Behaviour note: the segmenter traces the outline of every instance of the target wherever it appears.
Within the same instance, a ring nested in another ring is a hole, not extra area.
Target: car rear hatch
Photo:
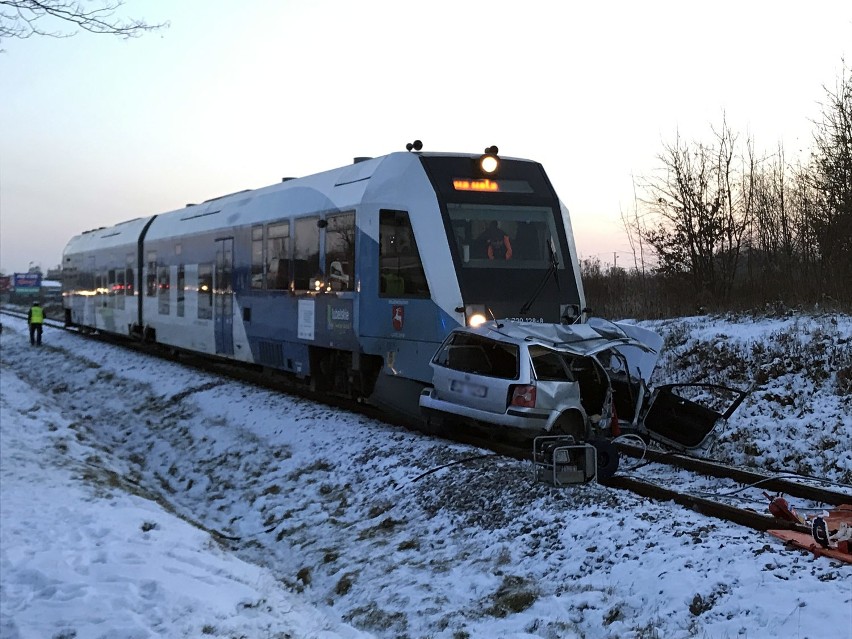
[[[434,395],[437,400],[491,414],[504,414],[511,397],[513,387],[521,383],[520,374],[519,348],[517,344],[501,340],[485,334],[473,334],[458,330],[450,335],[441,347],[432,362]],[[528,364],[523,370],[528,377]]]

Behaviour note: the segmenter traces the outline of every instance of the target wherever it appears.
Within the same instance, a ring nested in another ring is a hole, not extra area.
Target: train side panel
[[[138,253],[139,239],[154,216],[132,220],[110,227],[86,232],[70,240],[63,253],[63,302],[67,323],[94,330],[127,335],[130,327],[138,322],[138,284],[139,280]]]
[[[463,303],[444,229],[437,197],[417,156],[409,154],[400,157],[398,162],[380,168],[367,191],[360,221],[365,258],[361,260],[362,285],[359,303],[361,316],[371,320],[362,323],[359,335],[364,352],[380,357],[383,362],[382,375],[393,378],[404,378],[426,383],[431,379],[431,370],[428,365],[431,355],[450,330],[464,322],[464,314],[456,311]]]
[[[311,365],[308,345],[356,351],[354,292],[331,293],[314,287],[324,279],[325,266],[320,258],[325,231],[317,224],[344,210],[353,213],[363,195],[364,185],[361,180],[337,182],[350,171],[348,166],[344,171],[332,171],[224,198],[163,215],[152,225],[146,242],[145,277],[150,284],[144,306],[144,323],[160,343],[286,370],[301,376],[310,375]],[[288,242],[287,281],[281,281],[280,261],[267,256],[277,239]],[[285,228],[287,234],[278,239],[270,237],[273,228]],[[262,268],[257,269],[257,253],[261,255]]]
[[[559,204],[561,220],[564,226],[570,257],[570,265],[573,272],[573,282],[578,294],[578,305],[581,312],[586,308],[586,303],[584,290],[581,278],[581,271],[577,249],[573,232],[573,227],[567,207],[560,201]]]

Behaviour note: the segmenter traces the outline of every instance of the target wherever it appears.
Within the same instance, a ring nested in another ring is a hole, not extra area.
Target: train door
[[[233,355],[234,351],[233,338],[233,287],[232,283],[233,261],[233,238],[216,239],[216,259],[214,289],[214,325],[216,354],[227,355]]]

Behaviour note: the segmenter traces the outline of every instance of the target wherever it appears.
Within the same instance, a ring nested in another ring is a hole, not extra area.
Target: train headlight
[[[463,309],[458,307],[457,311],[464,311],[465,319],[467,325],[473,327],[477,327],[485,323],[488,318],[488,311],[485,305],[479,304],[468,304]]]
[[[484,154],[479,159],[479,166],[481,171],[485,174],[490,175],[494,174],[498,170],[500,163],[498,155],[498,148],[495,146],[486,147]]]
[[[486,316],[481,313],[473,313],[468,319],[468,325],[475,328],[484,324],[487,320]]]

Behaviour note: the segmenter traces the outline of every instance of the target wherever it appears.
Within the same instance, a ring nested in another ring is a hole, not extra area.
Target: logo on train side
[[[348,331],[352,330],[352,321],[350,309],[344,306],[335,306],[329,305],[327,308],[327,326],[328,330],[337,331]]]
[[[395,331],[402,331],[404,324],[404,307],[400,305],[393,305],[392,308],[392,321],[393,327]]]

